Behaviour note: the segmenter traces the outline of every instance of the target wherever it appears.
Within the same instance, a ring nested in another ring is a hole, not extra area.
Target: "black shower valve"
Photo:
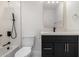
[[[2,34],[0,34],[0,37],[2,37]]]
[[[11,35],[11,31],[7,31],[7,36],[10,37]]]
[[[9,44],[11,44],[11,42],[6,43]]]

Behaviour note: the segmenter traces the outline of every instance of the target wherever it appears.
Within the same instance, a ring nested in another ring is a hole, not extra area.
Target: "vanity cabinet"
[[[41,36],[42,42],[42,57],[77,57],[78,55],[78,35],[43,35]]]

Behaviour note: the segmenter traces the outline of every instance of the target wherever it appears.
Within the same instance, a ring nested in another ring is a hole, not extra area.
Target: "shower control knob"
[[[0,38],[2,35],[3,34],[0,34]]]
[[[11,42],[6,43],[9,44],[11,44]]]
[[[7,50],[11,49],[9,48],[11,47],[7,47]]]
[[[11,31],[7,31],[7,36],[10,37],[11,35]]]

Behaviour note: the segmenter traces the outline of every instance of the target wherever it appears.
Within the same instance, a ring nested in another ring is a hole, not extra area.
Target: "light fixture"
[[[48,1],[48,3],[53,3],[51,4],[55,3],[59,3],[59,1]]]
[[[50,1],[47,2],[50,3]]]

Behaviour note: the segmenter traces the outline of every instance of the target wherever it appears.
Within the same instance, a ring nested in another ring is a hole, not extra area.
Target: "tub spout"
[[[11,42],[9,42],[5,44],[4,43],[3,47],[11,44]]]

